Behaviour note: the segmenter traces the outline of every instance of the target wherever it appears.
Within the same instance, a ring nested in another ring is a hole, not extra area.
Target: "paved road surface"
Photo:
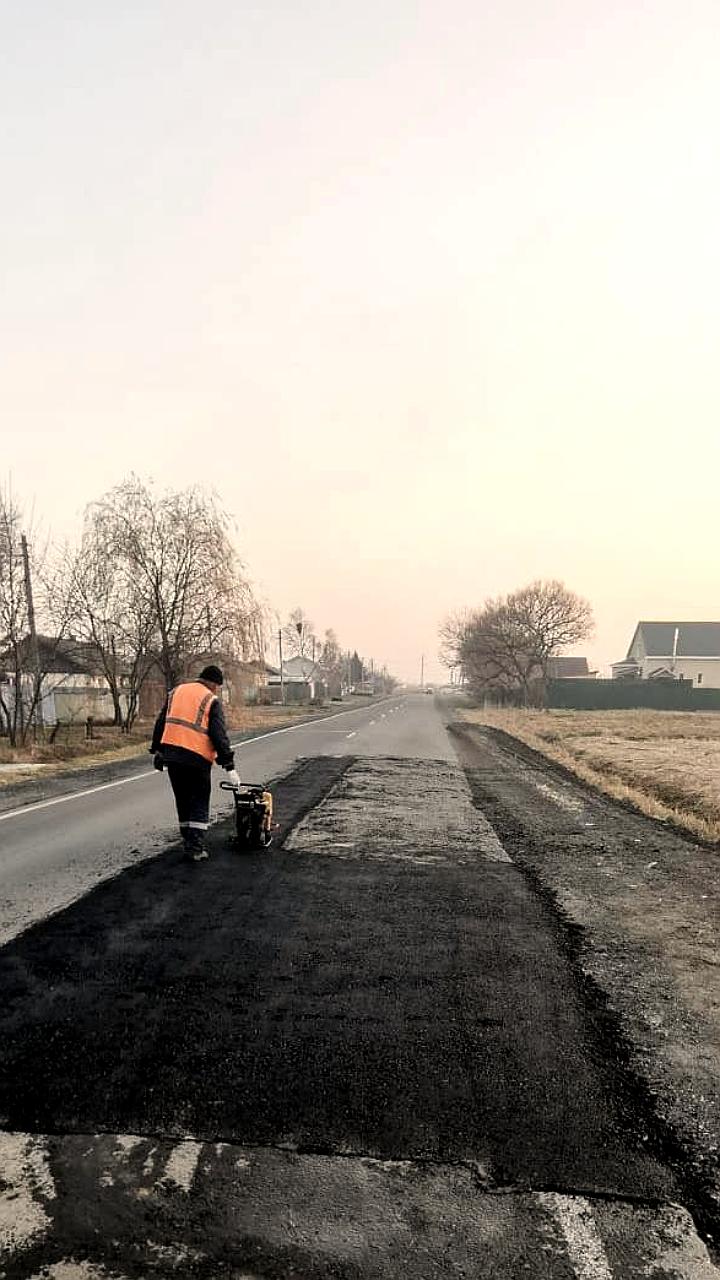
[[[160,852],[177,833],[175,814],[167,778],[143,763],[140,771],[117,783],[98,787],[87,794],[62,798],[0,814],[0,943],[7,941],[27,925],[68,904],[100,880],[137,861]],[[286,772],[298,757],[357,754],[453,759],[457,758],[431,696],[393,699],[301,726],[281,730],[237,746],[236,761],[242,778],[265,781]],[[213,812],[230,812],[232,801],[217,787],[223,772],[214,769]]]
[[[720,1280],[690,1217],[682,1167],[667,1161],[645,1098],[629,1077],[603,1014],[576,979],[561,922],[524,875],[480,809],[431,699],[416,695],[246,744],[238,752],[243,775],[281,775],[275,792],[290,838],[267,855],[238,858],[221,824],[210,833],[210,863],[193,866],[165,846],[172,823],[165,780],[153,771],[116,788],[3,818],[3,874],[16,920],[61,904],[73,874],[105,881],[0,947],[0,1261],[6,1280],[130,1280],[150,1276],[221,1280],[438,1280],[445,1277],[576,1280]],[[38,879],[50,865],[53,894],[38,894]],[[23,857],[31,867],[29,906],[23,903]]]

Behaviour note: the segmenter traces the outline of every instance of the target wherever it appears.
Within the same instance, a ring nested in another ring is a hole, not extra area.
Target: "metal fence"
[[[720,689],[702,689],[694,687],[690,680],[675,681],[566,679],[549,681],[548,687],[547,706],[557,709],[596,710],[615,709],[647,709],[685,711],[720,711]]]

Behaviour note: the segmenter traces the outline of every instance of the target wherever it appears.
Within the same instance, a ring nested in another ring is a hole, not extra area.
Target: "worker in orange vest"
[[[234,755],[230,744],[218,691],[223,683],[223,673],[219,667],[211,665],[204,667],[197,679],[180,683],[168,693],[165,703],[156,720],[150,750],[153,754],[155,767],[161,770],[166,766],[174,795],[181,834],[185,850],[195,862],[209,857],[204,842],[209,823],[209,808],[211,788],[211,770],[214,760],[227,771],[228,780],[234,787],[241,787],[240,778],[234,767]]]

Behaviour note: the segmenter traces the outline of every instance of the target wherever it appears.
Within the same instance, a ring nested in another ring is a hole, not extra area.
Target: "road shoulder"
[[[720,1002],[717,995],[717,974],[720,967],[720,880],[717,869],[717,852],[614,801],[564,774],[532,749],[495,732],[462,724],[453,725],[453,734],[475,801],[496,829],[505,847],[565,922],[567,944],[581,979],[604,1005],[607,1025],[657,1118],[660,1138],[673,1164],[684,1167],[692,1179],[697,1199],[695,1211],[701,1219],[716,1216],[720,1205]]]

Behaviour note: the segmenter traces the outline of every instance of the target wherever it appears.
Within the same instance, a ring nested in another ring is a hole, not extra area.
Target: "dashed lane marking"
[[[140,773],[121,779],[25,806],[0,814],[1,822],[73,800],[83,798],[139,780],[153,778],[156,772],[153,767]],[[345,716],[366,712],[367,708],[362,707],[342,712],[315,721],[310,721],[300,725],[291,725],[230,744],[236,749],[240,750],[262,740],[319,724]]]

